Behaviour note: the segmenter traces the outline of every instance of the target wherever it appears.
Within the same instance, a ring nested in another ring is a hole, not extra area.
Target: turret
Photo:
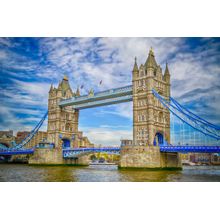
[[[138,72],[139,71],[137,63],[137,58],[135,56],[135,61],[133,69],[132,73],[133,72]]]
[[[49,93],[51,93],[53,92],[53,86],[52,83],[49,91]]]
[[[166,66],[164,75],[164,79],[166,82],[170,82],[170,75],[168,67],[168,65],[166,62]]]
[[[62,88],[61,83],[60,81],[57,89],[57,97],[61,98],[62,96]]]
[[[80,95],[79,87],[77,87],[76,93],[76,97],[79,97]]]
[[[138,70],[137,59],[135,56],[135,60],[133,70],[132,69],[133,79],[134,79],[138,76],[139,68]]]
[[[59,84],[57,90],[62,91],[61,81],[60,83],[59,81]]]

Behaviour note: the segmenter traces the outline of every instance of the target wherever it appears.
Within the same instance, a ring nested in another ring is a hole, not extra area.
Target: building
[[[94,147],[94,144],[91,143],[88,138],[83,136],[83,132],[78,132],[78,147]]]
[[[21,143],[24,138],[25,140],[25,136],[26,137],[31,133],[28,131],[18,131],[16,137],[15,138],[16,144],[20,144]]]
[[[170,141],[170,115],[169,111],[165,108],[153,94],[151,89],[156,89],[158,93],[167,99],[169,99],[170,93],[170,75],[167,63],[166,68],[164,74],[162,72],[162,68],[156,62],[152,47],[149,52],[148,57],[144,65],[142,63],[138,68],[136,57],[132,73],[133,91],[133,144],[136,145],[149,145],[149,146],[161,144],[163,143],[164,139],[169,143]]]
[[[132,146],[133,142],[132,140],[126,139],[121,139],[121,147],[124,146]]]
[[[31,141],[26,144],[25,147],[26,148],[31,148],[37,146],[39,143],[47,140],[47,132],[42,131],[38,131],[35,135],[31,140]],[[25,138],[26,137],[31,133],[27,131],[20,131],[16,133],[18,134],[17,135],[15,139],[17,144],[20,144]]]
[[[216,153],[215,153],[211,155],[211,164],[214,165],[220,165],[220,154]]]
[[[52,84],[49,92],[48,107],[48,125],[47,129],[48,137],[48,141],[55,144],[55,148],[81,147],[83,146],[92,145],[89,141],[83,137],[82,132],[78,132],[78,123],[79,111],[70,106],[60,108],[59,103],[62,99],[67,99],[80,96],[79,88],[74,94],[69,84],[68,78],[65,75],[63,79],[59,84],[57,89]]]
[[[12,142],[16,141],[15,140],[15,137],[13,135],[13,131],[11,130],[7,131],[0,131],[0,143],[8,147],[11,147],[12,146]]]
[[[196,164],[200,164],[215,165],[220,165],[220,155],[217,153],[211,153],[213,154],[207,153],[187,153],[183,154],[179,154],[181,155],[181,159],[183,163],[187,163],[191,162]]]

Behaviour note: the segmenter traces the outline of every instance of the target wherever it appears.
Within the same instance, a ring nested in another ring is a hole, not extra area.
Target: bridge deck
[[[160,146],[160,151],[163,152],[167,152],[186,153],[220,153],[220,146]],[[101,148],[81,148],[63,149],[63,156],[65,157],[69,157],[81,154],[88,153],[106,152],[107,153],[114,153],[118,154],[119,153],[121,148],[119,147],[103,147]],[[16,150],[0,151],[0,155],[13,155],[28,154],[32,154],[34,153],[34,149],[23,149],[21,150]]]
[[[132,101],[132,86],[127,86],[119,88],[113,89],[112,89],[101,92],[95,93],[93,95],[89,95],[77,97],[73,97],[73,98],[60,101],[59,106],[63,107],[68,106],[73,106],[73,108],[78,109],[90,108],[92,107],[101,106],[126,102]]]

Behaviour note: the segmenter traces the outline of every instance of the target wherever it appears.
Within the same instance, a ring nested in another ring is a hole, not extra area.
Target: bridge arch
[[[63,144],[62,142],[62,148],[64,149],[72,147],[71,146],[71,142],[69,138],[65,137],[63,137],[62,140]]]
[[[154,140],[153,145],[155,146],[159,146],[164,144],[164,136],[163,132],[156,132],[155,137],[154,135]]]

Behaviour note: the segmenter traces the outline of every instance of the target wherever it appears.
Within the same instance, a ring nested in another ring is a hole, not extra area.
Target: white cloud
[[[120,140],[121,138],[128,139],[132,139],[132,130],[125,130],[121,129],[115,130],[110,128],[102,127],[96,128],[98,127],[81,127],[82,132],[83,130],[84,136],[87,136],[91,142],[96,144],[96,145],[100,144],[104,146],[119,146],[120,144]]]

